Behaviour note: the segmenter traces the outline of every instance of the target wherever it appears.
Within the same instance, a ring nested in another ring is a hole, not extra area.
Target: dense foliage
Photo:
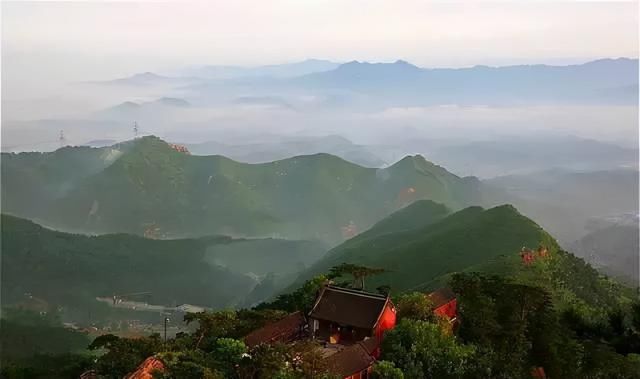
[[[97,361],[96,368],[101,377],[110,378],[120,378],[128,372],[135,370],[136,366],[146,358],[154,355],[164,363],[164,370],[154,373],[154,377],[161,379],[239,378],[237,379],[262,378],[302,379],[307,378],[330,378],[325,361],[320,352],[319,345],[312,341],[302,341],[294,345],[276,343],[272,345],[259,345],[250,350],[240,338],[272,319],[282,315],[280,311],[268,310],[241,310],[193,314],[186,318],[187,323],[197,322],[198,329],[192,334],[180,334],[164,343],[157,335],[139,339],[125,339],[108,334],[95,340],[90,348],[102,348],[107,351]]]
[[[87,354],[76,354],[85,350],[90,341],[86,334],[68,329],[63,327],[56,315],[50,314],[41,314],[29,311],[16,309],[3,309],[3,315],[0,321],[0,364],[2,377],[20,379],[34,378],[51,379],[64,379],[77,376],[92,362],[92,358]]]
[[[531,377],[532,370],[541,367],[549,378],[601,379],[610,378],[638,378],[640,371],[640,303],[619,303],[617,308],[609,308],[583,303],[558,304],[551,292],[542,287],[523,284],[511,278],[473,273],[462,273],[451,276],[450,284],[458,297],[459,328],[446,328],[448,321],[434,316],[432,302],[421,292],[407,292],[394,297],[399,321],[394,329],[386,333],[381,349],[382,359],[374,365],[372,377],[393,379],[468,378],[506,379]],[[228,378],[248,379],[275,378],[332,378],[329,369],[316,342],[303,340],[294,344],[277,343],[248,348],[241,339],[248,333],[293,311],[308,311],[319,289],[328,280],[323,275],[308,282],[292,294],[281,295],[271,303],[263,303],[259,308],[188,314],[184,321],[195,326],[192,333],[181,333],[165,342],[157,335],[134,339],[106,335],[96,338],[88,347],[98,354],[94,363],[79,355],[58,355],[42,361],[45,365],[37,372],[31,367],[13,362],[3,371],[10,378],[63,378],[63,373],[92,368],[103,378],[119,378],[132,371],[147,357],[155,356],[163,362],[164,370],[154,373],[155,377],[163,379]],[[46,363],[59,365],[47,377]],[[603,317],[593,318],[599,311]]]
[[[530,374],[532,368],[542,367],[550,378],[631,378],[640,377],[640,346],[637,342],[640,335],[640,329],[635,328],[631,322],[633,314],[630,306],[613,310],[605,307],[595,308],[589,313],[580,313],[584,308],[557,309],[549,292],[542,288],[524,285],[496,276],[487,277],[479,274],[456,274],[450,284],[459,295],[459,307],[460,327],[458,335],[461,342],[475,345],[484,358],[489,373],[485,377],[507,378],[524,377]],[[599,313],[603,317],[597,321],[598,329],[588,327],[591,322],[588,318]],[[585,329],[598,330],[592,334],[585,333]]]
[[[483,377],[484,372],[477,366],[480,362],[476,348],[470,345],[459,344],[454,337],[446,334],[438,324],[419,320],[404,319],[391,331],[385,337],[382,347],[382,359],[393,362],[404,374],[405,378],[461,378],[465,377],[472,378]]]
[[[512,271],[511,263],[502,257],[516,257],[523,246],[534,248],[543,245],[553,252],[558,249],[556,241],[533,221],[522,215],[512,206],[506,205],[485,210],[479,207],[470,207],[444,217],[442,208],[417,202],[391,216],[398,225],[418,225],[412,229],[398,229],[388,226],[390,232],[385,232],[387,222],[383,220],[371,233],[367,232],[329,251],[326,256],[308,270],[302,277],[307,278],[317,274],[326,272],[332,267],[345,263],[370,267],[383,267],[387,271],[368,280],[368,290],[384,284],[390,285],[392,291],[403,291],[415,289],[432,289],[446,284],[447,274],[464,270],[474,270],[475,266],[483,265],[482,271]]]

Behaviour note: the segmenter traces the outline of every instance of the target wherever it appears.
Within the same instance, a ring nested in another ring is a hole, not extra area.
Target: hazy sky
[[[341,62],[356,60],[387,62],[402,59],[424,67],[456,67],[480,64],[501,65],[528,63],[570,64],[608,57],[638,57],[638,1],[620,2],[536,1],[516,0],[512,1],[340,0],[224,0],[201,2],[49,2],[31,3],[2,1],[2,94],[3,118],[27,120],[89,113],[129,100],[139,101],[129,92],[110,95],[107,90],[90,92],[84,87],[69,83],[91,80],[106,80],[146,71],[160,72],[192,65],[258,65],[291,62],[311,58],[328,59]],[[604,124],[614,124],[624,130],[619,136],[637,135],[637,125],[631,116],[620,119],[618,109],[593,110],[607,121],[599,121],[590,128],[597,131]],[[585,121],[570,118],[586,112],[566,109],[558,111],[557,122],[547,122],[529,114],[513,113],[519,117],[534,119],[535,123],[584,127]],[[234,124],[254,125],[244,110],[231,115],[243,118]],[[259,114],[256,128],[271,127],[271,120]],[[429,110],[426,115],[402,114],[400,118],[427,119],[434,113]],[[537,109],[534,113],[549,114],[553,112]],[[50,129],[54,139],[59,131]],[[638,115],[635,107],[628,112]]]
[[[3,63],[10,72],[35,75],[57,72],[64,77],[106,77],[143,70],[158,70],[185,64],[230,64],[253,65],[284,62],[312,58],[323,58],[341,61],[353,60],[388,61],[404,59],[423,66],[465,66],[477,64],[499,65],[528,62],[547,63],[568,63],[603,57],[638,56],[638,2],[478,1],[452,2],[448,1],[430,2],[422,0],[293,0],[265,1],[225,0],[204,2],[142,2],[2,3],[2,35]]]

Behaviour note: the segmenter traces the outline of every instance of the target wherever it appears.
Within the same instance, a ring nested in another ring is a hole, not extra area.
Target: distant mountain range
[[[499,104],[582,103],[624,103],[631,104],[637,101],[638,75],[638,59],[621,59],[604,59],[579,65],[561,66],[531,65],[496,67],[479,66],[457,69],[423,69],[403,61],[398,61],[392,64],[373,64],[356,61],[344,64],[334,70],[321,73],[316,73],[295,79],[299,85],[315,88],[319,87],[350,90],[393,98],[393,102],[406,105],[443,104],[482,104],[495,105]]]
[[[189,108],[192,105],[184,99],[167,97],[163,97],[152,101],[142,102],[137,102],[127,101],[94,113],[93,117],[110,120],[113,120],[132,123],[137,120],[145,120],[150,121],[154,119],[160,119],[163,117],[168,117],[168,112]]]
[[[257,143],[237,144],[227,144],[211,141],[186,145],[192,154],[201,155],[221,155],[241,162],[252,163],[264,163],[299,155],[305,155],[323,153],[334,155],[351,162],[367,167],[383,167],[387,162],[377,155],[376,148],[355,144],[340,136],[332,135],[321,137],[281,137],[278,141]]]
[[[528,174],[503,176],[483,181],[485,198],[489,203],[500,204],[505,202],[513,204],[522,212],[553,232],[556,237],[566,246],[589,232],[589,225],[596,218],[600,218],[615,214],[638,212],[638,171],[633,169],[579,172],[556,169],[533,172]]]
[[[160,75],[150,72],[145,72],[132,75],[132,76],[105,81],[92,82],[84,83],[87,84],[114,85],[123,86],[142,87],[149,86],[172,86],[185,85],[196,82],[199,78],[173,77]]]
[[[266,77],[285,78],[332,70],[341,64],[332,61],[316,59],[309,59],[303,61],[285,64],[281,64],[250,67],[208,65],[188,68],[178,70],[177,74],[180,75],[210,79],[228,79],[248,77]]]
[[[323,105],[330,105],[330,97],[339,96],[341,106],[371,107],[443,105],[451,104],[466,105],[599,104],[638,104],[638,60],[626,58],[598,60],[582,64],[562,66],[536,65],[523,65],[498,67],[480,66],[465,68],[421,68],[401,60],[391,63],[374,63],[354,61],[342,64],[327,61],[311,60],[298,63],[250,68],[210,66],[180,71],[183,76],[169,77],[148,73],[144,73],[108,82],[114,84],[138,86],[143,85],[176,85],[190,90],[190,96],[207,99],[215,92],[218,97],[222,89],[232,95],[239,95],[250,88],[252,96],[280,96],[289,104],[296,103],[291,96],[305,93],[325,96],[328,101]]]
[[[638,169],[638,149],[626,148],[614,144],[571,136],[528,135],[519,137],[499,137],[482,141],[459,143],[445,141],[439,144],[416,140],[413,144],[414,151],[425,151],[429,159],[443,164],[450,170],[458,174],[471,175],[487,178],[512,174],[535,174],[541,171],[550,169],[564,169],[564,171],[594,171],[629,168]],[[420,149],[421,141],[424,147]]]
[[[143,234],[151,228],[163,237],[190,237],[217,234],[237,236],[275,236],[298,239],[315,239],[334,244],[362,231],[392,212],[416,200],[429,198],[456,210],[480,202],[480,182],[473,177],[461,178],[419,156],[409,156],[385,169],[366,168],[327,154],[299,156],[263,164],[240,163],[221,156],[192,156],[179,151],[157,137],[144,137],[106,148],[64,148],[52,153],[2,154],[2,200],[5,212],[22,217],[27,217],[63,230],[103,233],[123,232]]]

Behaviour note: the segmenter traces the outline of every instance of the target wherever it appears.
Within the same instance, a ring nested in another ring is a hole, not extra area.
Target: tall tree
[[[334,279],[349,275],[352,277],[352,287],[364,290],[365,288],[365,278],[383,273],[387,271],[382,268],[374,268],[347,263],[343,263],[339,265],[332,267],[327,277],[330,279]]]

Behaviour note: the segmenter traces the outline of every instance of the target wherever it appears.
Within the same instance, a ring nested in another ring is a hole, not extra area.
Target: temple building
[[[394,328],[396,321],[396,309],[388,296],[387,296],[328,285],[321,290],[309,315],[309,330],[313,338],[332,344],[350,345],[369,338],[374,338],[379,341],[385,331]]]

